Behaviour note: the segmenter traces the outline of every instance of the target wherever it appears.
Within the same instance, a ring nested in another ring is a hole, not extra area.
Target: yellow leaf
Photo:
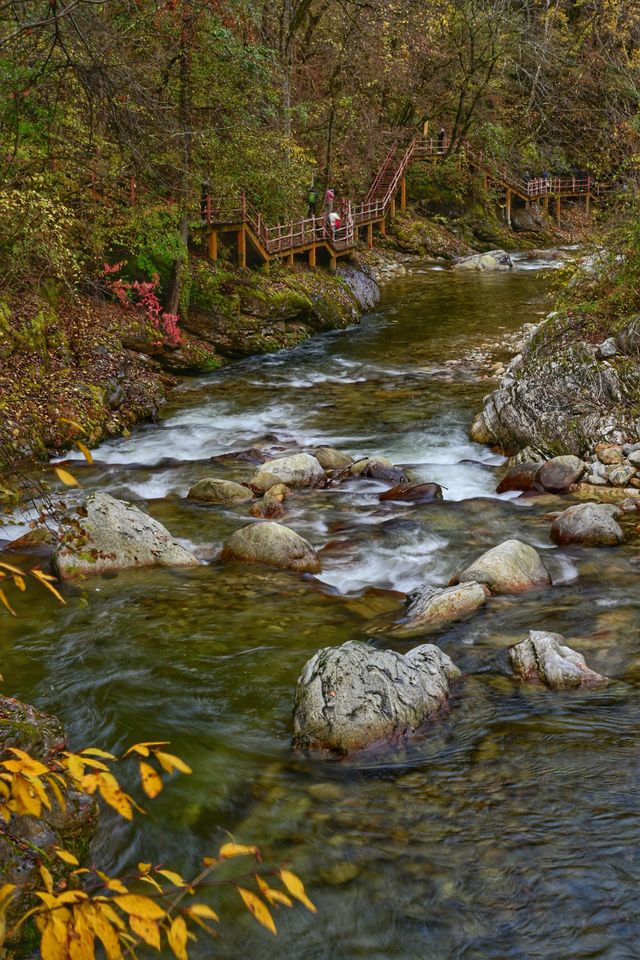
[[[60,417],[59,422],[68,424],[72,426],[80,432],[85,433],[85,429],[76,421],[72,420],[68,418]]]
[[[138,865],[138,871],[144,874],[148,873],[152,869],[152,864],[148,863],[140,862]]]
[[[66,801],[58,783],[58,775],[54,775],[47,776],[47,783],[53,794],[58,804],[64,813],[66,810]]]
[[[66,470],[59,467],[54,467],[54,471],[60,481],[64,484],[68,486],[78,486],[78,482],[74,476]]]
[[[26,589],[26,584],[23,576],[16,574],[13,577],[13,581],[16,586],[20,592],[24,592]]]
[[[61,943],[57,936],[56,926],[52,923],[47,923],[41,938],[40,945],[40,949],[42,960],[67,960],[68,954],[65,943]]]
[[[21,575],[23,574],[23,571],[15,566],[4,562],[0,562],[0,567],[9,571],[14,574]]]
[[[107,772],[104,772],[99,775],[99,788],[103,799],[125,819],[132,820],[133,814],[131,803],[129,797],[125,794],[112,774]]]
[[[82,750],[81,753],[83,755],[100,757],[106,759],[115,760],[116,758],[113,754],[95,747],[90,747]]]
[[[60,859],[69,864],[76,866],[78,866],[79,862],[75,856],[71,853],[63,848],[59,847],[53,847],[56,854]]]
[[[150,919],[134,915],[130,915],[129,920],[130,926],[133,932],[137,934],[144,942],[158,950],[160,949],[160,935],[158,927],[156,923]]]
[[[219,849],[219,856],[222,858],[229,858],[244,855],[258,855],[259,853],[258,847],[254,845],[241,845],[233,843],[226,843]]]
[[[104,904],[100,904],[100,909],[93,909],[90,915],[92,928],[96,935],[101,941],[104,947],[108,960],[121,960],[122,956],[119,939],[109,916],[105,916]]]
[[[182,916],[176,916],[173,921],[167,935],[170,946],[178,960],[188,960],[186,945],[188,933],[185,921]]]
[[[237,889],[247,908],[255,917],[257,921],[274,934],[277,932],[272,916],[263,901],[255,894],[251,891],[238,885]]]
[[[192,774],[192,769],[180,758],[174,755],[157,750],[155,753],[156,758],[166,772],[170,774],[175,770],[185,774]]]
[[[317,909],[307,896],[302,882],[295,874],[288,870],[283,869],[279,873],[280,878],[288,891],[294,898],[298,900],[312,912],[316,913]]]
[[[75,754],[69,753],[65,753],[65,764],[74,780],[80,781],[84,773],[85,760],[81,757]]]
[[[269,903],[274,904],[280,903],[289,907],[293,906],[291,899],[281,891],[270,887],[261,876],[255,875],[256,882],[259,889],[262,894]]]
[[[116,878],[107,878],[105,882],[105,886],[109,889],[122,894],[128,894],[128,889],[120,879]]]
[[[85,444],[80,441],[76,441],[76,445],[77,447],[83,455],[85,459],[89,464],[93,464],[93,458],[91,453]]]
[[[0,904],[8,897],[12,895],[16,888],[16,884],[10,883],[4,883],[0,888]]]
[[[162,746],[167,745],[166,741],[161,742],[147,742],[137,743],[133,745],[125,752],[123,756],[126,757],[133,752],[135,752],[145,757],[148,757],[150,753],[149,747]]]
[[[163,790],[163,784],[161,778],[155,769],[149,764],[141,761],[139,765],[142,787],[147,796],[153,799]]]
[[[113,898],[113,902],[126,913],[155,920],[164,918],[165,914],[165,910],[157,903],[149,898],[141,895],[129,894],[123,896],[117,896]]]
[[[175,872],[169,870],[163,869],[158,869],[157,873],[163,876],[169,880],[173,884],[178,887],[187,885],[181,876]]]
[[[55,587],[53,587],[50,581],[54,579],[43,573],[39,569],[35,568],[29,572],[40,582],[40,584],[52,593],[61,604],[66,605],[66,601]]]
[[[139,878],[141,881],[146,882],[153,886],[158,892],[162,893],[163,891],[162,886],[151,876],[146,875]]]
[[[207,867],[213,866],[219,862],[216,858],[207,857],[203,857],[203,865]]]
[[[219,922],[219,917],[212,908],[205,904],[192,904],[187,907],[186,911],[190,916],[213,920]]]
[[[15,611],[10,604],[3,590],[0,587],[0,601],[13,616],[17,616]]]
[[[53,879],[51,874],[47,868],[44,865],[40,864],[39,869],[41,875],[45,886],[46,891],[50,894],[53,894]]]

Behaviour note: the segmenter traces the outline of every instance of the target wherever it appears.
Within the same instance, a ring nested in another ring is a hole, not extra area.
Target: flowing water
[[[511,275],[464,275],[425,268],[388,286],[378,310],[350,330],[317,338],[291,351],[245,361],[182,386],[161,422],[97,449],[94,466],[75,464],[85,490],[99,489],[138,503],[187,544],[210,554],[245,520],[246,509],[205,506],[184,499],[190,484],[206,475],[246,480],[255,468],[247,461],[210,459],[257,445],[271,454],[329,443],[354,455],[379,454],[446,488],[444,503],[416,506],[378,502],[384,483],[356,480],[329,490],[299,492],[287,502],[286,522],[322,550],[323,571],[317,578],[247,566],[210,563],[188,570],[126,572],[64,588],[69,605],[61,609],[32,589],[16,620],[2,619],[2,670],[7,691],[63,718],[74,747],[95,744],[114,751],[140,740],[169,740],[195,771],[174,781],[133,827],[106,813],[93,851],[96,863],[123,873],[144,859],[196,874],[201,855],[214,853],[230,831],[239,842],[259,844],[268,863],[288,862],[302,875],[319,912],[280,911],[275,939],[235,905],[235,892],[217,892],[212,901],[224,916],[220,941],[201,940],[193,956],[301,960],[415,960],[638,957],[640,864],[637,741],[640,725],[640,593],[632,548],[584,550],[552,548],[544,515],[562,499],[495,497],[501,458],[467,440],[468,425],[491,384],[482,380],[479,353],[546,312],[550,272],[523,260]],[[467,674],[442,722],[403,746],[341,762],[295,755],[290,748],[291,710],[295,681],[305,661],[320,647],[359,638],[402,651],[415,644],[384,631],[401,614],[402,594],[426,581],[441,584],[480,552],[514,535],[543,550],[555,587],[535,594],[493,600],[482,613],[430,635]],[[561,631],[612,683],[602,691],[556,693],[522,687],[508,675],[506,649],[534,627]]]

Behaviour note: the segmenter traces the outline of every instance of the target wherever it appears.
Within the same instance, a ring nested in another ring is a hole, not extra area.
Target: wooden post
[[[335,271],[337,267],[337,257],[332,252],[330,255],[330,268],[331,272],[335,272]]]
[[[391,217],[395,217],[396,213],[396,205],[395,196],[391,198],[390,207],[390,213]]]
[[[556,198],[556,216],[557,226],[560,227],[561,223],[561,199],[559,195]]]
[[[588,216],[590,209],[590,194],[588,190],[587,189],[587,193],[585,195],[585,211]]]
[[[549,196],[547,193],[544,197],[544,211],[548,216],[549,210]]]
[[[505,209],[506,215],[506,221],[508,226],[511,226],[511,210],[512,194],[510,189],[507,189],[506,194],[506,205]]]
[[[237,236],[238,267],[245,268],[247,264],[246,249],[246,236],[244,224],[243,227],[238,231]]]
[[[406,178],[403,177],[401,180],[400,189],[400,206],[401,212],[405,212],[407,204],[406,199]]]
[[[208,235],[208,256],[210,260],[215,261],[218,259],[218,242],[217,231],[211,231]]]
[[[383,219],[379,221],[379,223],[380,235],[384,237],[386,236],[386,223],[384,217]]]
[[[372,222],[368,222],[366,226],[367,232],[367,245],[370,250],[373,246],[373,226]]]
[[[291,267],[295,266],[294,265],[294,256],[293,251],[290,251],[287,256],[287,265]]]
[[[316,245],[317,244],[313,243],[308,252],[308,264],[310,268],[316,268]]]

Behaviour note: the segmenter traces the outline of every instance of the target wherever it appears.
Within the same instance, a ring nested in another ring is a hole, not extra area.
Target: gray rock
[[[584,462],[575,456],[569,455],[563,455],[551,459],[543,465],[537,475],[537,480],[545,490],[552,492],[562,492],[568,490],[571,485],[578,482],[584,474],[586,469]]]
[[[636,468],[640,468],[640,449],[631,449],[628,454],[628,458],[629,464]]]
[[[471,581],[444,588],[439,588],[428,584],[409,595],[404,620],[395,629],[403,633],[411,632],[428,624],[458,619],[474,612],[486,603],[487,588],[476,582]]]
[[[451,580],[452,584],[473,581],[486,585],[493,594],[510,594],[522,592],[551,584],[551,578],[535,549],[522,541],[513,539],[504,542],[484,553],[468,567]]]
[[[615,356],[618,352],[617,344],[615,338],[612,337],[608,338],[600,344],[595,355],[600,359],[607,359]]]
[[[253,492],[246,487],[231,481],[213,478],[202,478],[195,483],[188,492],[187,497],[191,499],[213,503],[231,505],[249,501],[253,499]]]
[[[353,462],[352,457],[336,449],[328,447],[319,447],[313,451],[313,456],[317,459],[324,471],[337,470],[343,470],[349,467]]]
[[[588,668],[583,656],[564,644],[565,639],[562,635],[540,631],[530,631],[529,638],[509,649],[509,658],[514,671],[523,681],[543,684],[553,689],[568,689],[583,686],[599,686],[607,682],[607,678],[600,675]]]
[[[607,486],[608,482],[606,478],[596,473],[592,473],[585,478],[585,482],[593,486]]]
[[[615,518],[620,512],[613,504],[587,502],[575,505],[562,512],[553,522],[550,535],[553,542],[560,545],[575,543],[592,546],[599,545],[615,545],[623,542],[623,533]]]
[[[298,572],[319,572],[321,568],[320,562],[312,545],[289,528],[278,523],[265,521],[250,524],[234,532],[224,546],[221,555],[221,560],[234,560],[249,563],[261,563]]]
[[[375,307],[380,298],[380,290],[373,273],[369,267],[363,268],[349,266],[340,268],[335,272],[343,281],[350,291],[356,301],[363,311],[370,311]]]
[[[134,567],[162,566],[167,567],[186,567],[199,565],[197,558],[177,542],[164,526],[134,506],[103,493],[93,493],[86,498],[82,515],[78,519],[77,531],[69,542],[62,545],[54,554],[54,564],[61,579],[98,574]]]
[[[324,476],[324,470],[316,458],[305,452],[267,461],[259,469],[250,482],[252,488],[263,493],[276,484],[283,483],[289,486],[311,486],[321,481]]]
[[[434,645],[421,645],[403,655],[393,651],[376,649],[362,643],[349,641],[341,646],[320,650],[305,666],[297,684],[294,708],[294,747],[325,750],[342,756],[380,742],[392,740],[412,732],[444,705],[449,695],[450,683],[461,675],[447,655]]]
[[[619,487],[626,487],[631,479],[636,475],[636,468],[629,465],[620,464],[608,467],[606,471],[606,476],[608,481],[612,486]]]
[[[493,250],[483,253],[475,254],[462,258],[453,264],[453,268],[459,270],[490,271],[503,271],[512,269],[514,265],[512,259],[506,251],[500,250]]]

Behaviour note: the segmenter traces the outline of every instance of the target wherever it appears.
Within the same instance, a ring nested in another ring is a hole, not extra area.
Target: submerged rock
[[[496,488],[496,493],[502,493],[510,491],[520,491],[541,490],[541,486],[537,481],[537,475],[543,465],[542,461],[528,462],[513,464],[507,471]]]
[[[536,477],[538,483],[546,490],[550,492],[563,492],[569,489],[573,484],[578,483],[586,471],[586,467],[583,461],[572,455],[562,455],[551,459],[542,465]]]
[[[446,621],[463,617],[473,612],[486,603],[488,589],[477,582],[470,581],[444,588],[427,585],[409,595],[405,615],[405,620],[395,628],[402,632],[410,632],[428,624]]]
[[[592,546],[599,545],[616,545],[622,543],[624,539],[623,533],[615,518],[620,512],[613,504],[595,503],[589,502],[571,506],[560,514],[553,522],[550,535],[553,542],[559,545],[575,543]]]
[[[198,480],[190,489],[186,497],[191,499],[220,504],[232,505],[248,501],[253,499],[253,492],[246,487],[231,481],[213,478],[205,478]]]
[[[510,594],[522,592],[551,584],[551,578],[535,549],[522,541],[512,539],[499,544],[482,555],[458,575],[452,579],[451,584],[473,581],[486,585],[493,594]]]
[[[311,486],[321,481],[324,476],[324,471],[317,458],[305,452],[268,461],[260,467],[250,482],[251,487],[263,493],[276,484],[283,483],[289,486]]]
[[[389,482],[395,484],[407,484],[409,480],[402,468],[395,466],[391,461],[384,457],[366,457],[355,461],[349,468],[349,475],[354,476],[360,476]]]
[[[438,711],[448,699],[450,682],[460,677],[460,672],[447,655],[434,645],[420,645],[404,655],[391,651],[378,650],[362,643],[349,641],[341,646],[320,650],[305,666],[297,684],[294,708],[294,746],[345,755],[383,741],[387,741],[414,731],[430,716]]]
[[[516,675],[526,682],[541,683],[553,689],[566,689],[584,686],[598,686],[607,682],[607,678],[589,669],[583,656],[564,644],[565,639],[562,635],[540,631],[530,631],[529,638],[509,649],[510,662]]]
[[[336,449],[329,447],[319,447],[313,451],[313,456],[317,459],[324,471],[347,469],[353,462],[352,457]]]
[[[250,515],[257,518],[266,519],[271,519],[278,518],[284,515],[284,508],[282,504],[290,492],[285,484],[277,484],[272,487],[264,494],[262,498],[254,503],[249,510]]]
[[[135,567],[163,566],[168,567],[186,567],[199,565],[198,559],[175,540],[164,526],[134,506],[103,493],[93,493],[86,498],[77,521],[77,526],[70,541],[61,545],[54,555],[54,564],[59,576],[64,580],[83,575],[93,575]]]
[[[427,503],[443,499],[443,491],[441,486],[436,483],[400,483],[379,495],[380,502],[389,501],[402,501],[416,503]]]
[[[234,532],[224,546],[221,555],[221,560],[234,560],[249,563],[261,563],[298,572],[319,572],[321,568],[320,562],[314,549],[308,542],[288,527],[274,522],[252,523]]]
[[[453,269],[464,270],[487,271],[501,271],[513,269],[514,264],[509,254],[503,250],[494,250],[483,253],[475,254],[465,257],[453,264]]]

